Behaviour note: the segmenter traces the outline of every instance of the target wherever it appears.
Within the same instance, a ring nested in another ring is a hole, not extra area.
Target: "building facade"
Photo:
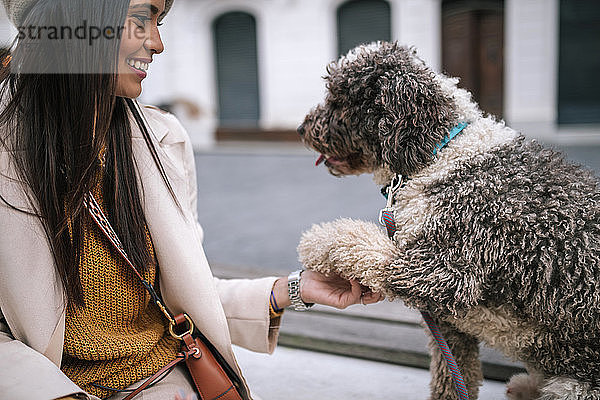
[[[254,138],[258,137],[287,138],[309,110],[323,99],[325,88],[323,78],[327,64],[358,43],[381,39],[398,41],[415,47],[422,58],[435,69],[461,77],[461,84],[472,91],[484,110],[499,116],[529,136],[549,142],[572,144],[600,144],[600,85],[592,75],[600,70],[600,3],[596,0],[212,0],[177,0],[161,29],[166,51],[152,64],[141,98],[143,102],[172,107],[189,131],[196,147],[211,146],[217,137]],[[0,34],[5,42],[12,31],[0,22]]]

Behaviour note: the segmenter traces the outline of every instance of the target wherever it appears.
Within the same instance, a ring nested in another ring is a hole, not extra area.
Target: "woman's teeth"
[[[127,59],[126,62],[132,67],[139,70],[144,71],[144,72],[148,70],[148,63],[146,63],[131,59]]]

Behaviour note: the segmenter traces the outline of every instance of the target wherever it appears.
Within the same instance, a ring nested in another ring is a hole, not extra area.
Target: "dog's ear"
[[[456,106],[453,100],[442,92],[440,85],[435,81],[435,73],[419,63],[417,58],[411,61],[405,62],[401,67],[386,71],[380,78],[380,95],[378,100],[382,114],[378,127],[381,149],[381,155],[383,163],[394,172],[403,175],[412,175],[430,163],[433,158],[433,152],[437,144],[441,142],[450,129],[456,122]]]

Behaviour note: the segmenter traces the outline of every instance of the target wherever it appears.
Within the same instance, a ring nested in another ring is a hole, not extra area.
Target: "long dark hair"
[[[175,202],[179,206],[150,138],[147,126],[135,100],[115,96],[117,69],[120,40],[99,40],[91,47],[86,40],[53,43],[49,46],[39,46],[31,52],[32,41],[28,37],[15,39],[11,60],[0,65],[0,98],[4,99],[5,107],[0,113],[0,126],[5,133],[0,138],[2,146],[20,150],[12,152],[17,173],[25,185],[25,193],[43,225],[67,301],[72,305],[82,306],[84,301],[79,274],[84,223],[90,221],[83,204],[84,195],[97,183],[101,151],[105,148],[105,172],[103,182],[103,196],[109,218],[132,261],[142,270],[153,261],[146,245],[145,219],[136,177],[136,167],[132,153],[130,114],[134,118],[143,135],[157,167]],[[76,26],[85,20],[98,26],[124,26],[130,0],[97,0],[90,2],[79,0],[39,0],[29,12],[23,26],[49,26],[49,18],[58,19],[71,26]],[[20,73],[19,67],[43,66],[49,63],[59,63],[48,66],[55,70]],[[85,73],[87,67],[92,68],[103,64],[103,73]],[[19,209],[2,198],[8,206],[23,212],[29,211]],[[74,59],[80,60],[80,65],[73,65]]]

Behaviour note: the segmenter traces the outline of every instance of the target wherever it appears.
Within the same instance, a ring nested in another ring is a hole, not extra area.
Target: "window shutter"
[[[558,112],[558,123],[563,124],[588,123],[600,123],[600,80],[596,76],[600,70],[600,0],[560,0],[559,75]]]
[[[340,55],[344,54],[357,45],[380,40],[391,41],[391,24],[390,7],[387,1],[373,0],[352,0],[342,4],[337,11],[338,47],[338,51]]]

